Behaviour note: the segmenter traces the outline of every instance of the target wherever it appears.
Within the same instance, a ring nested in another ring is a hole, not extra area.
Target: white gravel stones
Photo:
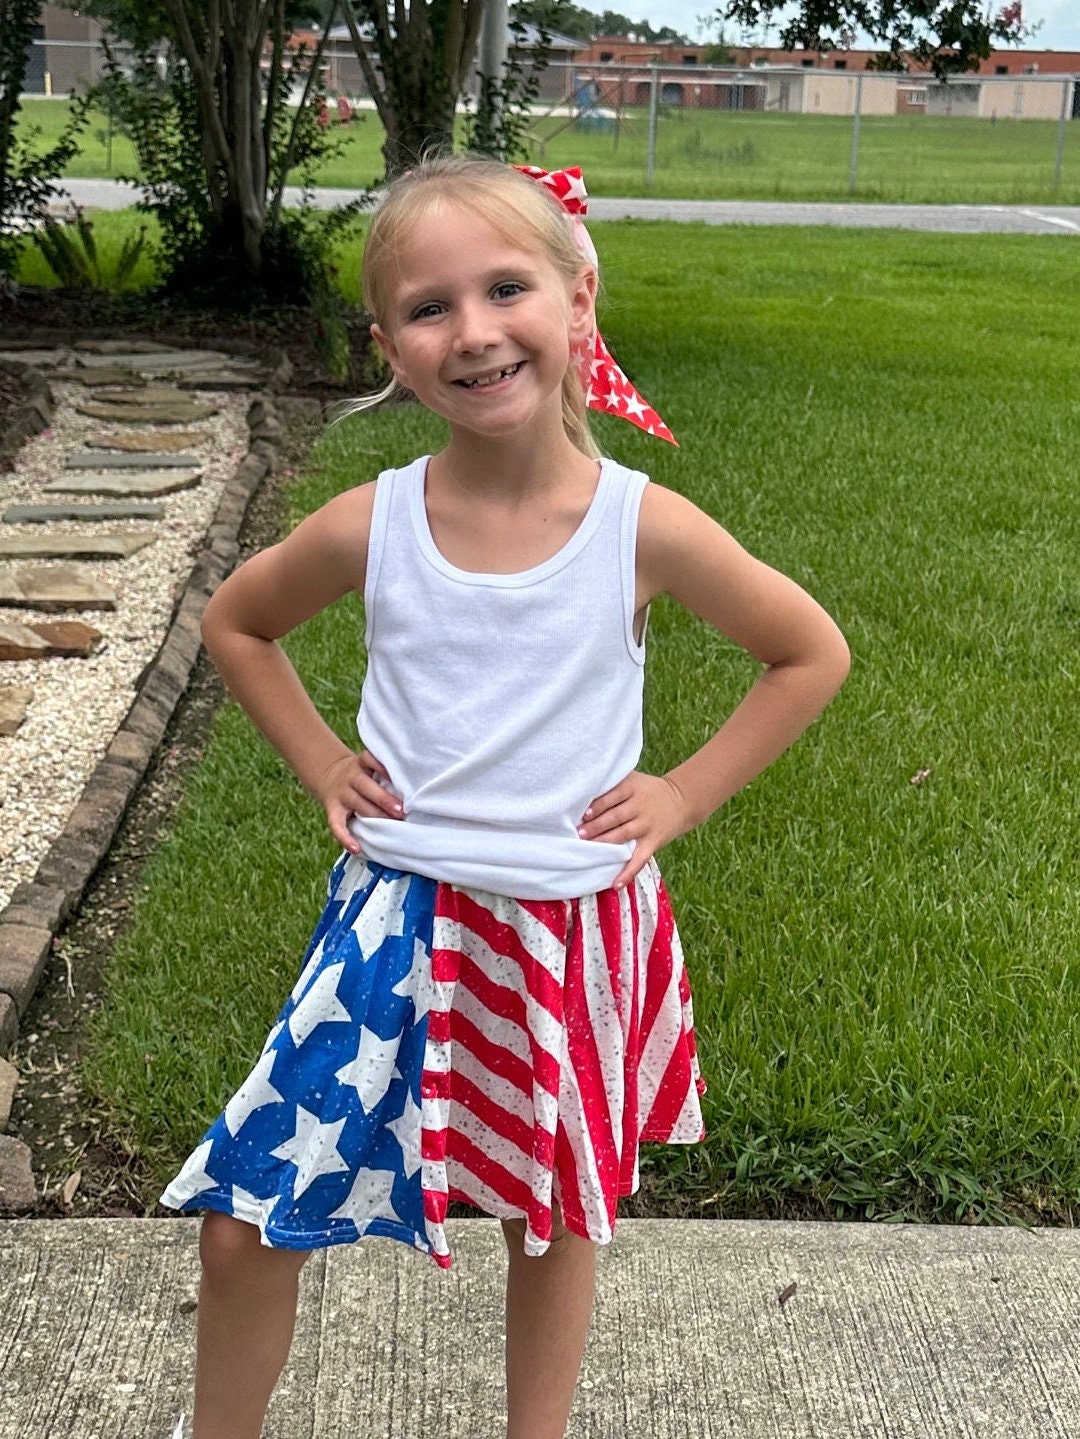
[[[135,682],[162,642],[173,612],[175,600],[192,567],[227,480],[246,450],[248,396],[213,394],[220,412],[199,422],[208,442],[198,450],[204,469],[200,485],[163,497],[164,518],[157,520],[112,521],[110,528],[155,539],[155,543],[126,558],[84,565],[118,591],[117,611],[93,619],[106,636],[99,650],[87,658],[58,658],[4,662],[0,682],[32,687],[35,699],[18,733],[0,739],[0,909],[19,882],[30,878],[60,832],[95,766],[107,748],[134,699]],[[57,402],[53,426],[22,446],[13,473],[0,476],[0,514],[8,505],[38,503],[47,484],[61,471],[67,455],[83,448],[100,423],[75,413],[74,400],[84,395],[83,387],[51,382]],[[24,623],[49,618],[44,613],[0,607],[0,622]],[[38,525],[3,525],[5,534],[40,533]],[[93,533],[93,523],[85,522],[86,533]]]

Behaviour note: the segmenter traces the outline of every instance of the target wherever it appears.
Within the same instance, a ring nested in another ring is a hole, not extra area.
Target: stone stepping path
[[[202,470],[165,469],[154,472],[127,473],[123,472],[83,474],[77,473],[55,479],[43,487],[45,493],[63,492],[84,494],[130,496],[161,496],[198,485]]]
[[[70,564],[18,566],[0,563],[0,605],[18,608],[30,608],[48,612],[75,609],[99,609],[112,610],[116,608],[117,596],[113,588],[99,580],[92,572]]]
[[[45,505],[22,504],[9,506],[0,517],[0,521],[13,524],[67,522],[113,522],[123,520],[153,520],[162,518],[166,512],[164,506],[152,503],[128,503],[107,501],[96,505],[88,505],[57,503]]]
[[[160,454],[181,451],[190,446],[196,446],[207,442],[207,435],[198,431],[140,432],[104,432],[88,437],[87,443],[99,449]]]
[[[75,408],[78,413],[90,418],[112,422],[176,424],[191,424],[208,419],[219,412],[219,406],[210,401],[194,398],[174,392],[173,400],[149,403],[119,402],[106,399],[91,399],[76,403]]]
[[[0,345],[0,357],[33,367],[52,380],[78,387],[84,392],[66,401],[76,413],[116,427],[86,434],[78,450],[65,445],[34,485],[42,494],[42,502],[24,494],[0,513],[0,608],[58,614],[117,610],[119,595],[98,565],[117,565],[156,542],[153,526],[134,534],[115,527],[127,521],[166,521],[170,511],[155,498],[198,487],[209,458],[211,474],[216,462],[207,449],[220,424],[216,422],[209,433],[191,427],[212,419],[235,402],[203,391],[235,392],[262,388],[266,370],[256,359],[240,359],[211,350],[178,350],[165,344],[116,340],[81,342],[73,346]],[[88,659],[106,638],[100,630],[81,619],[9,618],[0,618],[0,664],[11,665],[57,658]],[[32,684],[0,684],[0,735],[13,735],[33,711]],[[55,699],[55,678],[43,687]],[[143,571],[137,570],[136,587],[145,583]],[[12,526],[34,527],[34,532],[12,530]],[[91,561],[89,568],[71,562]]]
[[[56,657],[88,657],[103,639],[102,632],[80,620],[57,620],[24,624],[16,622],[0,623],[0,661],[15,661]]]
[[[63,532],[52,531],[34,535],[0,536],[0,559],[29,558],[97,559],[102,560],[126,558],[153,543],[155,536],[114,533],[97,533]]]
[[[103,450],[87,450],[67,457],[65,461],[65,469],[71,470],[120,471],[147,471],[173,468],[186,469],[202,466],[199,457],[191,453],[172,453],[144,452],[132,453]]]

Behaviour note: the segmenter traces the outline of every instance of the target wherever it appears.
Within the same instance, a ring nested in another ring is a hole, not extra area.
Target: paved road
[[[807,203],[591,198],[590,217],[599,220],[626,218],[694,221],[716,225],[823,225],[967,233],[1018,233],[1080,236],[1080,207],[1022,206],[818,204]],[[111,180],[67,180],[67,191],[76,203],[92,208],[119,209],[133,203],[134,188]],[[363,195],[360,190],[316,189],[313,200],[319,208],[330,208]],[[300,191],[286,190],[287,203],[299,203]]]

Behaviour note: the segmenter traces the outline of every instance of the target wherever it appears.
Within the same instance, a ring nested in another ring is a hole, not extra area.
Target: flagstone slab
[[[5,510],[0,520],[11,524],[70,522],[109,522],[123,520],[154,520],[164,517],[166,507],[152,503],[130,503],[106,501],[97,505],[55,503],[46,505],[14,505]]]
[[[0,736],[11,736],[17,731],[24,721],[34,693],[32,688],[24,686],[0,686]]]
[[[129,348],[106,356],[98,356],[88,353],[80,354],[80,363],[91,369],[107,365],[132,368],[141,373],[167,373],[208,367],[221,368],[228,364],[228,356],[220,352],[197,350],[166,350],[154,353],[137,352]]]
[[[103,401],[98,399],[86,400],[75,404],[76,412],[90,418],[112,422],[176,424],[190,424],[207,419],[219,412],[219,406],[207,401],[178,396],[174,401],[141,405]]]
[[[52,565],[0,565],[0,605],[31,608],[47,611],[73,609],[116,609],[116,591],[88,571],[71,564]]]
[[[46,493],[60,492],[137,497],[158,496],[193,487],[199,483],[202,470],[169,469],[152,472],[129,473],[121,472],[85,474],[74,474],[56,479],[43,487]]]
[[[70,362],[71,356],[67,349],[29,349],[16,351],[0,350],[0,361],[16,362],[38,368],[51,368]]]
[[[154,542],[154,536],[149,534],[138,535],[114,533],[43,532],[38,534],[0,537],[0,559],[29,558],[107,559],[128,557]]]
[[[139,452],[172,453],[188,447],[207,443],[209,437],[202,431],[164,431],[154,430],[141,432],[102,432],[87,437],[87,443],[96,448],[107,450],[117,450],[125,452]]]
[[[39,659],[48,656],[48,643],[28,626],[17,622],[1,622],[0,627],[0,661],[16,662],[28,659]]]
[[[107,403],[118,403],[136,405],[152,405],[164,402],[168,403],[183,398],[175,385],[151,385],[141,380],[142,388],[131,385],[122,385],[109,387],[96,396],[95,400]]]
[[[79,620],[35,621],[26,627],[46,643],[48,657],[88,657],[101,642],[103,638],[102,632],[86,622]]]
[[[32,623],[8,622],[0,623],[0,661],[15,661],[56,657],[88,657],[103,638],[102,632],[80,620],[57,620]]]
[[[73,348],[76,352],[115,357],[120,354],[140,354],[171,353],[174,347],[160,342],[141,340],[94,340],[86,339],[76,341]]]
[[[121,385],[135,387],[146,383],[145,379],[132,370],[118,367],[110,367],[93,370],[82,368],[52,370],[50,377],[58,382],[75,383],[91,388]]]
[[[145,470],[177,468],[183,469],[199,466],[201,462],[199,456],[189,453],[172,453],[148,452],[130,453],[107,450],[88,450],[67,456],[64,467],[69,470],[93,470],[97,471],[118,470]]]

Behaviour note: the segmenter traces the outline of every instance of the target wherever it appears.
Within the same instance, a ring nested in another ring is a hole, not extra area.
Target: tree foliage
[[[1015,44],[1034,33],[1023,22],[1021,0],[1014,0],[995,12],[981,0],[797,0],[794,12],[784,8],[779,40],[784,48],[826,51],[851,46],[860,30],[883,45],[888,68],[906,70],[910,59],[942,78],[976,69],[980,61],[988,57],[996,43]],[[776,13],[777,7],[762,0],[727,0],[716,15],[746,27],[756,27]]]
[[[687,44],[685,36],[666,25],[656,29],[645,19],[635,21],[620,13],[607,10],[599,14],[574,4],[572,0],[519,0],[511,8],[512,17],[533,24],[542,29],[587,42],[599,36],[631,38],[652,43]]]
[[[78,137],[86,118],[86,101],[76,102],[59,140],[46,151],[38,151],[34,143],[39,131],[34,127],[16,127],[31,43],[40,18],[41,0],[0,0],[0,279],[12,276],[21,244],[21,231],[42,224],[57,193],[56,182],[78,149]]]

